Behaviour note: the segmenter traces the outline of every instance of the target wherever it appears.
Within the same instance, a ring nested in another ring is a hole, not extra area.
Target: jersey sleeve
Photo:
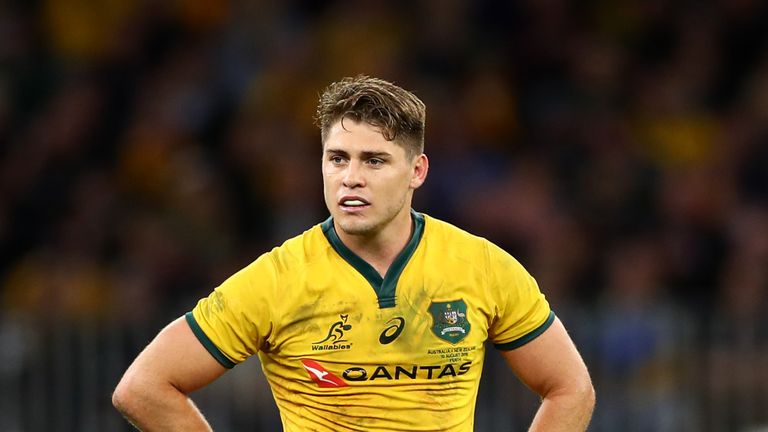
[[[497,349],[506,350],[514,349],[522,346],[539,336],[551,325],[555,318],[550,306],[535,280],[517,260],[497,246],[489,243],[489,280],[491,293],[496,303],[495,315],[489,329],[489,338]]]
[[[272,331],[273,323],[271,303],[278,283],[277,272],[269,255],[265,254],[248,266],[233,275],[213,291],[208,297],[201,299],[193,309],[184,316],[198,339],[217,361],[227,368],[231,368],[259,351]]]

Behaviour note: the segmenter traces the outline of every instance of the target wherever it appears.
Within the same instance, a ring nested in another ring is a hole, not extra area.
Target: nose
[[[347,166],[343,177],[342,182],[345,187],[350,188],[360,187],[365,185],[361,164],[355,161],[351,161]]]

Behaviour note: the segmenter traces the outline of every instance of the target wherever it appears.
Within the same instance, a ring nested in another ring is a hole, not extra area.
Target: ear
[[[414,162],[412,175],[410,183],[410,188],[415,189],[419,188],[424,182],[427,176],[429,167],[428,157],[423,153],[416,157]]]

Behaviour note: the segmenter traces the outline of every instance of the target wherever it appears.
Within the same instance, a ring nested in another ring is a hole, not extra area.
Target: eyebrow
[[[389,158],[392,156],[389,152],[383,151],[361,151],[360,154],[361,158],[365,159],[376,158]],[[335,155],[345,156],[349,156],[349,153],[347,151],[339,149],[327,148],[324,153]]]
[[[391,157],[391,154],[388,152],[383,152],[364,151],[360,153],[364,159],[377,158],[381,158],[385,159]]]

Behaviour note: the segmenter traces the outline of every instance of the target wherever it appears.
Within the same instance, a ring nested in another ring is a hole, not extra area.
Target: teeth
[[[349,206],[360,206],[365,205],[365,203],[359,200],[347,200],[343,202],[344,205]]]

